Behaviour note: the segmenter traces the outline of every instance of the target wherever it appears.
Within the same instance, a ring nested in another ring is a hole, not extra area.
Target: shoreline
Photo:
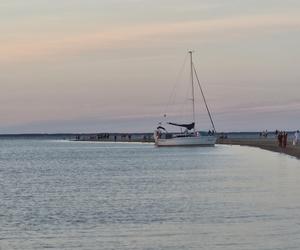
[[[243,139],[241,138],[237,139],[233,139],[227,138],[229,139],[218,139],[217,143],[219,144],[230,145],[235,145],[246,146],[255,147],[266,150],[270,151],[284,154],[295,157],[300,160],[300,145],[292,145],[292,141],[288,141],[286,148],[283,148],[279,147],[276,139],[264,139],[266,138],[260,139],[261,138],[253,139]]]
[[[145,143],[149,144],[154,143],[153,134],[151,133],[83,133],[79,134],[65,133],[63,134],[10,134],[0,135],[0,139],[28,139],[51,140],[62,140],[82,142],[112,142],[135,143]],[[233,145],[256,147],[262,149],[270,151],[284,154],[295,157],[300,160],[300,141],[297,146],[292,146],[293,132],[289,132],[288,142],[286,148],[282,148],[278,146],[276,135],[271,132],[267,138],[259,136],[259,132],[233,132],[231,133],[217,133],[218,138],[216,144]],[[222,138],[225,134],[226,138]]]

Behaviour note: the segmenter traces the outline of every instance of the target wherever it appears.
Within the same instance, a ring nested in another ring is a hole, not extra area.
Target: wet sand
[[[287,147],[283,148],[279,147],[277,140],[272,138],[272,139],[261,138],[253,139],[244,139],[238,138],[240,139],[235,139],[229,138],[231,139],[219,139],[218,142],[220,144],[234,145],[249,146],[256,147],[267,150],[275,152],[283,153],[297,158],[300,159],[300,144],[296,145],[297,146],[292,145],[292,141],[288,141]]]

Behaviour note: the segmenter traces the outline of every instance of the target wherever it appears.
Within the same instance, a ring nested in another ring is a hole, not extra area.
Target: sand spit
[[[269,138],[263,138],[249,139],[250,138],[245,139],[239,138],[235,139],[231,138],[229,139],[220,139],[218,140],[218,144],[236,145],[247,146],[257,147],[263,149],[275,152],[283,153],[292,156],[296,157],[300,160],[300,144],[296,145],[292,145],[292,141],[288,141],[286,148],[283,148],[279,147],[277,140],[273,138],[267,139]]]

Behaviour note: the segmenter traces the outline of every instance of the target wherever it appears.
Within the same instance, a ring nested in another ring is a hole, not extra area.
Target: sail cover
[[[188,129],[189,130],[193,129],[195,127],[195,123],[194,122],[189,124],[180,124],[169,122],[168,123],[168,124],[176,126],[184,127]]]

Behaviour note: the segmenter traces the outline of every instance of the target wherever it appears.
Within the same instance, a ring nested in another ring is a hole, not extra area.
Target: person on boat
[[[156,133],[157,138],[160,139],[161,138],[161,134],[159,130],[157,130]]]

